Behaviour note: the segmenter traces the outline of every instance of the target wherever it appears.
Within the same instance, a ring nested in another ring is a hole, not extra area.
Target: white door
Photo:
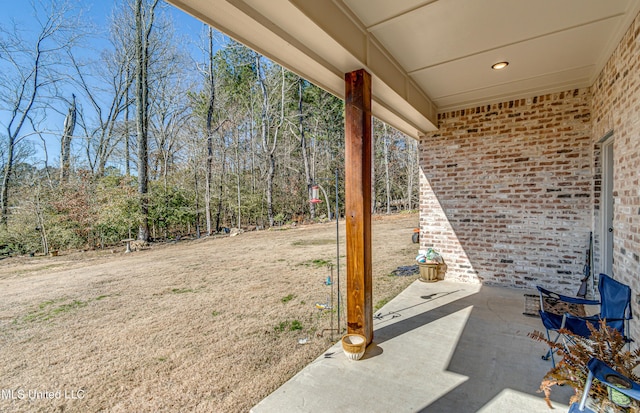
[[[613,196],[614,180],[614,170],[613,137],[609,137],[602,145],[602,169],[603,173],[602,180],[602,228],[601,233],[603,242],[601,256],[601,268],[604,273],[613,276],[613,257],[614,235],[614,200]]]

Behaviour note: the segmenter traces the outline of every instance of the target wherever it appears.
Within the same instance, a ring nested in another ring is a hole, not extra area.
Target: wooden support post
[[[367,338],[367,344],[371,343],[373,336],[372,273],[371,238],[371,201],[372,137],[371,98],[371,76],[364,69],[345,74],[345,193],[347,280],[347,316],[348,332],[361,334]]]

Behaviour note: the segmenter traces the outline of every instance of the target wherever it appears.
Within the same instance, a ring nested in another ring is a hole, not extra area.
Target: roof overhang
[[[392,125],[408,135],[417,138],[422,133],[436,129],[436,107],[412,80],[368,33],[356,24],[348,11],[340,8],[330,1],[246,0],[168,0],[174,5],[308,80],[338,97],[344,98],[344,74],[364,67],[372,76],[372,114]]]

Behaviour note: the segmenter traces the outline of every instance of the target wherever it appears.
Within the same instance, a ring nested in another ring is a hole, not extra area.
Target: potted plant
[[[542,332],[536,331],[528,335],[538,341],[544,342],[560,355],[562,359],[556,366],[547,372],[541,383],[539,391],[544,393],[547,404],[551,408],[550,394],[553,386],[560,385],[568,385],[575,391],[569,403],[580,401],[588,374],[587,364],[591,358],[601,359],[618,372],[637,382],[640,380],[633,370],[640,365],[640,349],[629,351],[624,337],[616,330],[608,327],[605,322],[601,320],[598,329],[587,323],[592,335],[588,339],[565,330],[559,331],[567,336],[567,344],[549,341]],[[593,410],[603,412],[640,412],[640,404],[636,401],[625,396],[595,380],[590,391],[590,403]],[[620,394],[622,397],[625,410],[621,410]]]
[[[422,281],[431,282],[438,280],[439,266],[443,261],[441,256],[436,250],[432,248],[428,248],[427,252],[422,252],[416,257],[420,270],[420,278]]]

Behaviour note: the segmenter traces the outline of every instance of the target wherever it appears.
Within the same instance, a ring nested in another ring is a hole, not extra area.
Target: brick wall
[[[592,87],[592,127],[593,145],[597,147],[599,142],[607,133],[612,132],[614,157],[614,255],[613,277],[631,286],[633,291],[633,310],[636,316],[640,314],[636,296],[640,291],[640,17],[637,17],[612,55]],[[640,322],[633,322],[631,326],[631,334],[637,343],[640,338]],[[594,224],[596,229],[601,219],[600,209],[596,206],[594,217]]]
[[[448,266],[446,278],[469,282],[479,282],[532,288],[537,284],[574,294],[579,286],[592,223],[593,177],[593,144],[591,136],[590,93],[587,88],[438,114],[439,130],[422,138],[420,144],[421,188],[421,248],[433,247],[442,254]]]
[[[528,287],[540,284],[575,295],[579,285],[590,231],[594,232],[595,273],[601,271],[602,208],[602,170],[601,153],[603,138],[613,136],[614,166],[614,255],[613,277],[632,287],[634,320],[631,324],[631,336],[640,341],[640,255],[640,16],[638,16],[590,88],[465,109],[438,115],[439,130],[422,138],[420,142],[421,188],[421,248],[434,247],[442,253],[448,266],[446,277],[455,280]]]

